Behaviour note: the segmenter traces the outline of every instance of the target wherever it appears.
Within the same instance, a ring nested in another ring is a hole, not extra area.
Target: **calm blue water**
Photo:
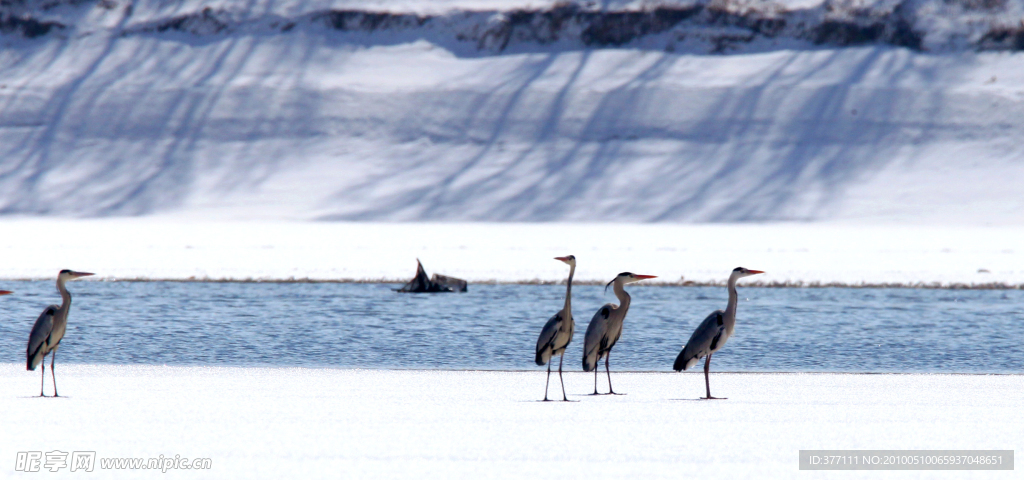
[[[469,294],[398,294],[391,291],[395,284],[263,284],[144,282],[77,282],[69,284],[74,298],[67,335],[61,345],[58,363],[462,369],[541,369],[533,363],[536,338],[544,322],[562,306],[565,286],[507,285],[471,285]],[[1024,373],[1024,291],[877,289],[741,288],[737,331],[712,364],[719,371],[953,372]],[[719,287],[633,287],[633,300],[622,338],[611,354],[613,370],[667,371],[694,328],[710,311],[726,306],[726,290]],[[29,329],[45,305],[60,302],[53,282],[0,282],[0,287],[17,293],[0,299],[0,361],[23,363]],[[565,357],[567,370],[581,370],[583,332],[595,310],[615,297],[596,286],[576,286],[573,300],[578,332]]]

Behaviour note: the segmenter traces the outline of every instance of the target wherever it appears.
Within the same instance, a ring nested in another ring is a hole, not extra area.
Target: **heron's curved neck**
[[[729,294],[727,306],[723,316],[726,323],[727,328],[731,331],[735,322],[738,299],[738,294],[736,285],[738,277],[734,276],[730,276],[728,283],[728,294]]]
[[[624,284],[619,282],[615,282],[613,288],[614,292],[620,303],[619,308],[624,312],[628,309],[631,299],[630,295],[624,290]]]
[[[571,293],[573,274],[574,276],[575,265],[570,265],[570,271],[567,282],[567,290],[565,302],[564,311],[571,315]]]
[[[67,310],[71,305],[72,299],[70,292],[66,288],[65,283],[62,279],[58,279],[57,284],[57,288],[62,298],[62,304],[60,308],[63,310]]]

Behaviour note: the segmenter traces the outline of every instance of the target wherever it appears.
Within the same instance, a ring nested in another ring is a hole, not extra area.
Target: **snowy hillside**
[[[685,1],[560,3],[528,0],[372,1],[225,1],[0,1],[0,214],[83,216],[170,214],[205,218],[490,221],[820,221],[1024,224],[1024,147],[1024,0]]]

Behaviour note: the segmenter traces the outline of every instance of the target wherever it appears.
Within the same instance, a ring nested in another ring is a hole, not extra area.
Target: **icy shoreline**
[[[1024,375],[715,374],[712,378],[712,392],[730,399],[716,402],[695,401],[703,392],[703,376],[698,373],[613,373],[614,388],[628,395],[590,397],[593,375],[577,372],[564,374],[571,403],[538,401],[543,395],[544,372],[397,371],[290,368],[238,368],[58,365],[58,383],[63,398],[38,398],[39,372],[25,372],[22,364],[0,364],[0,418],[8,431],[47,431],[47,435],[6,435],[0,438],[0,455],[14,459],[16,451],[96,451],[98,457],[155,457],[159,455],[213,459],[209,471],[169,471],[166,475],[184,478],[269,478],[342,475],[382,478],[522,478],[527,477],[678,478],[682,471],[699,478],[830,478],[826,472],[798,472],[798,449],[1021,449],[1024,420],[1017,412],[1024,397]],[[898,478],[935,478],[935,472],[899,472]],[[957,472],[957,478],[992,478],[993,472]],[[877,472],[843,472],[848,478],[877,478]],[[107,470],[103,475],[137,477],[139,472]],[[556,376],[551,389],[559,390]]]
[[[1024,284],[1024,227],[1000,227],[813,224],[712,224],[460,223],[365,223],[339,222],[197,221],[160,217],[106,219],[0,219],[1,280],[50,279],[63,267],[97,273],[97,280],[115,281],[400,282],[412,277],[418,257],[430,273],[442,273],[478,283],[563,283],[567,271],[552,257],[573,254],[580,260],[575,282],[601,285],[623,270],[659,276],[656,281],[671,285],[719,285],[731,269],[740,265],[769,272],[745,282],[745,286],[824,286],[950,288],[1021,288]]]
[[[897,283],[878,283],[810,282],[796,281],[774,282],[750,281],[743,288],[844,288],[867,289],[927,289],[950,290],[1024,290],[1024,283],[1016,284],[999,282],[987,283],[957,283],[945,284],[937,282]],[[271,278],[157,278],[106,278],[92,281],[129,282],[231,283],[309,283],[392,284],[398,286],[407,282],[408,278],[353,279],[349,278],[336,279],[290,278],[277,279]],[[633,288],[652,287],[722,287],[726,285],[726,281],[713,281],[701,282],[685,280],[687,281],[663,282],[653,281]],[[483,280],[473,282],[474,285],[565,285],[565,281],[543,280]],[[602,286],[608,282],[592,280],[578,281],[574,280],[574,285]],[[53,279],[41,277],[15,278],[3,278],[7,281],[45,281]]]

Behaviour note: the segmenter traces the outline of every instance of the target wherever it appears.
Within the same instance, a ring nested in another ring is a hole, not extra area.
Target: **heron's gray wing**
[[[608,327],[608,320],[612,311],[616,307],[612,304],[606,304],[596,312],[587,328],[584,339],[583,367],[584,371],[591,371],[597,364],[599,352],[601,348],[602,341],[607,342],[606,336]]]
[[[723,318],[724,312],[721,310],[716,310],[703,320],[691,336],[674,363],[673,370],[680,371],[690,368],[694,364],[702,357],[707,355],[714,347],[724,330],[724,322]]]
[[[52,331],[55,312],[60,308],[56,305],[51,305],[43,311],[34,324],[29,337],[26,354],[26,366],[28,370],[34,370],[37,365],[41,362],[43,357],[46,353],[43,348]]]
[[[544,326],[537,341],[536,352],[536,360],[537,365],[545,365],[550,358],[554,347],[555,338],[563,320],[561,311],[551,317]]]

